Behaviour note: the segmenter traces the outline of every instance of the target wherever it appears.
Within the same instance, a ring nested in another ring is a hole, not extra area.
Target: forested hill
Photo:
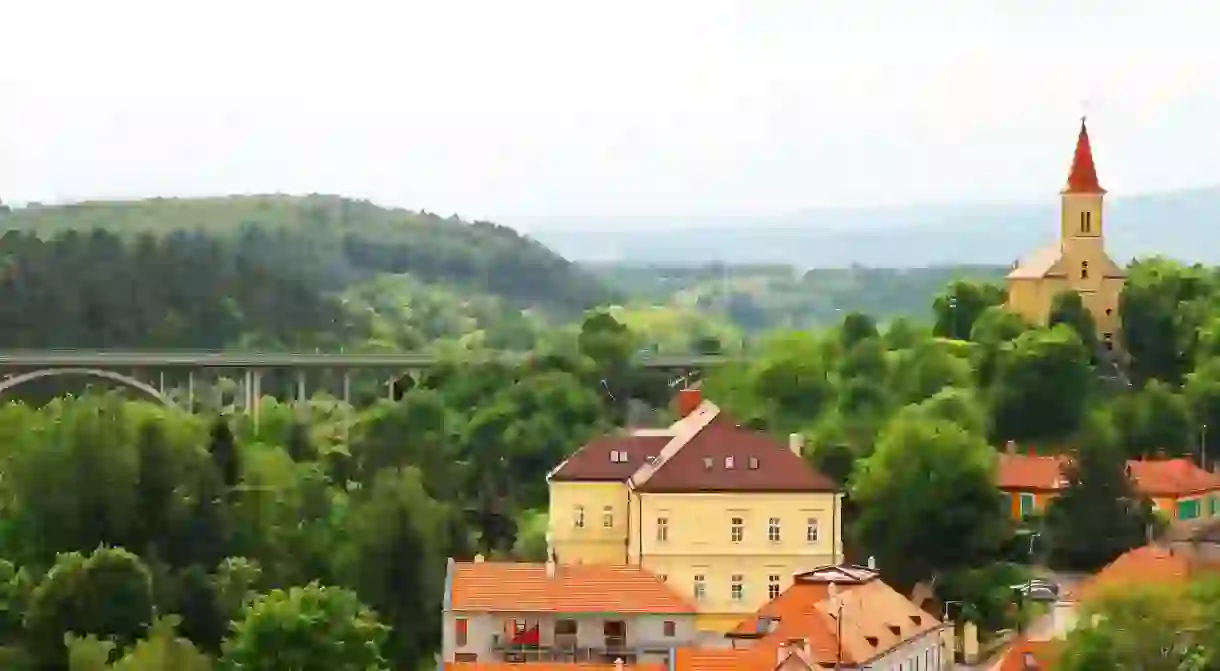
[[[46,240],[65,232],[102,228],[128,238],[147,232],[161,237],[176,231],[195,232],[236,240],[273,270],[289,269],[328,288],[339,288],[379,273],[408,273],[425,282],[453,284],[500,296],[520,307],[547,307],[575,313],[616,298],[600,282],[541,244],[509,228],[486,222],[466,222],[455,216],[445,218],[431,213],[379,207],[368,202],[324,195],[301,196],[255,195],[197,199],[155,199],[125,202],[85,202],[60,206],[33,205],[0,215],[2,228],[32,232]]]
[[[531,347],[531,320],[568,321],[593,307],[618,301],[620,293],[530,238],[498,225],[378,207],[368,202],[325,196],[244,196],[206,199],[157,199],[134,202],[97,202],[0,210],[0,293],[0,347],[221,347],[242,345],[275,348],[379,347],[385,349],[417,349],[439,340],[482,332],[485,344],[504,347]]]

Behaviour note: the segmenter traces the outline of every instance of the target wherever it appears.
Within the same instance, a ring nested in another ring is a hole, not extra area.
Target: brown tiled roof
[[[785,444],[760,432],[743,429],[722,415],[718,415],[670,457],[660,463],[648,479],[636,487],[641,492],[706,492],[729,491],[774,492],[834,492],[839,489],[832,480],[817,471]]]
[[[671,589],[655,575],[639,567],[586,564],[565,564],[556,566],[553,576],[547,576],[545,563],[483,562],[454,562],[447,582],[451,585],[448,606],[451,611],[479,612],[616,613],[643,613],[662,614],[695,613],[695,606]]]
[[[548,477],[553,481],[631,481],[640,492],[713,492],[722,491],[779,492],[834,492],[839,489],[832,480],[817,471],[784,443],[760,432],[740,428],[710,402],[702,402],[698,407],[666,429],[603,437],[586,444],[556,468]]]
[[[862,665],[904,643],[940,628],[941,622],[879,579],[874,572],[856,567],[827,567],[796,576],[793,585],[759,610],[756,617],[745,621],[732,632],[739,636],[759,631],[758,618],[771,618],[772,625],[753,647],[774,665],[781,643],[793,639],[803,639],[808,643],[814,660],[824,664],[840,661],[850,665]],[[839,571],[845,568],[872,576],[855,583],[838,583]],[[841,610],[830,592],[829,581],[818,579],[817,574],[827,571],[834,572]],[[841,611],[842,627],[837,621]]]
[[[646,458],[656,456],[672,437],[668,435],[616,435],[599,437],[581,447],[551,473],[550,479],[554,481],[624,481],[643,465]],[[612,460],[612,451],[625,455]]]

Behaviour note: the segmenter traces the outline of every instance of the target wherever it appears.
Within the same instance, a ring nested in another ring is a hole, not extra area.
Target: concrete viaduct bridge
[[[189,409],[195,408],[197,382],[205,375],[226,377],[238,380],[239,406],[257,418],[264,374],[269,371],[286,372],[295,376],[295,398],[300,401],[308,400],[307,373],[313,371],[329,371],[341,377],[340,399],[347,405],[352,401],[352,381],[355,374],[375,375],[391,396],[394,383],[404,375],[427,370],[448,359],[429,354],[411,352],[374,354],[173,351],[112,351],[106,350],[10,351],[0,350],[0,399],[7,392],[35,380],[73,376],[108,380],[134,389],[153,400],[172,406],[182,404]],[[672,387],[694,380],[702,371],[731,361],[731,357],[707,355],[642,355],[637,356],[637,365],[669,373]],[[472,354],[470,361],[479,362],[493,359],[510,363],[525,362],[530,355],[523,353]],[[170,382],[178,386],[185,385],[185,397],[176,402],[167,388],[167,373]]]

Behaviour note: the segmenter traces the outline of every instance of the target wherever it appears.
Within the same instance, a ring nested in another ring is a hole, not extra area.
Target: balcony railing
[[[498,637],[493,642],[492,649],[503,661],[513,663],[536,662],[611,663],[620,658],[626,663],[633,663],[643,655],[667,656],[674,647],[681,644],[681,641],[657,642],[638,642],[628,645],[612,646],[546,645],[531,646],[511,645],[504,644]]]

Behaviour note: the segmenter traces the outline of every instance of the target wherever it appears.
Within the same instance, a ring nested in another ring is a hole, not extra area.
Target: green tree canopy
[[[955,567],[969,566],[992,557],[1008,533],[1004,504],[996,487],[996,454],[979,436],[952,422],[929,417],[900,417],[883,431],[875,452],[863,462],[851,480],[850,495],[859,512],[852,529],[852,536],[877,557],[881,567],[901,585],[909,585]]]
[[[1074,451],[1063,475],[1067,485],[1051,502],[1045,514],[1044,524],[1050,547],[1052,561],[1057,565],[1074,570],[1097,570],[1124,552],[1145,542],[1155,521],[1150,501],[1138,493],[1128,471],[1124,454],[1112,444],[1112,437],[1103,436],[1094,430],[1087,442],[1083,442]]]
[[[226,642],[222,661],[224,668],[246,671],[279,671],[286,668],[301,671],[385,671],[389,669],[380,649],[388,630],[351,590],[311,583],[305,586],[272,591],[251,603],[242,619],[235,623],[232,637]]]

